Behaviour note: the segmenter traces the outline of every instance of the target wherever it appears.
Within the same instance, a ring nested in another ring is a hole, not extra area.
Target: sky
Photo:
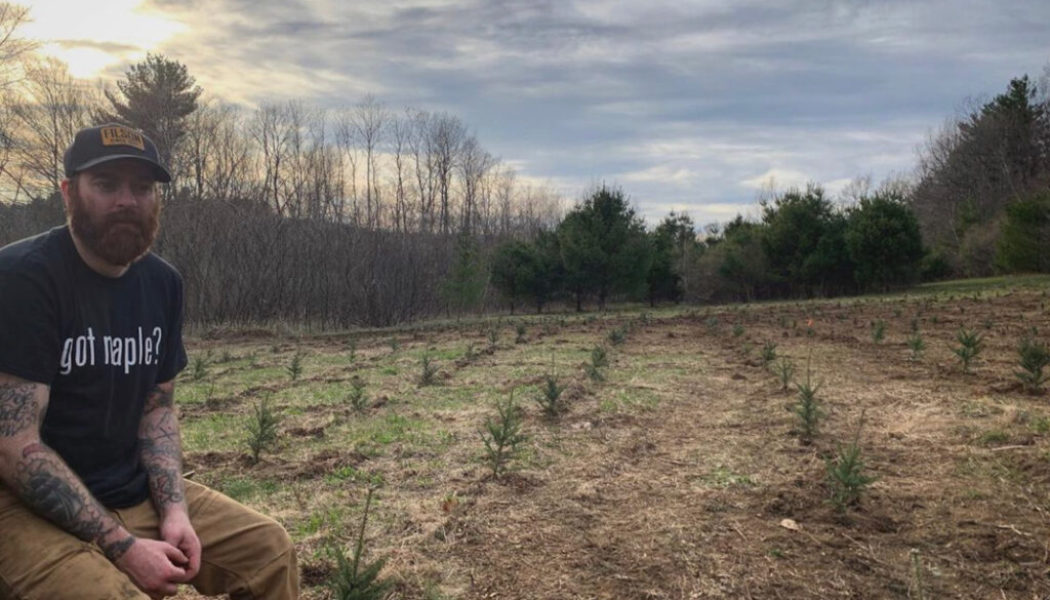
[[[1050,63],[1050,3],[1045,0],[861,1],[775,0],[460,0],[23,0],[33,19],[22,33],[42,42],[42,51],[66,61],[75,76],[114,80],[149,50],[183,62],[209,95],[250,107],[262,102],[296,99],[318,107],[346,108],[371,95],[388,107],[446,111],[464,120],[485,148],[516,169],[522,179],[547,184],[574,201],[601,182],[619,186],[652,225],[672,211],[688,213],[698,225],[757,214],[756,201],[767,191],[814,182],[837,194],[854,178],[881,179],[913,175],[921,145],[950,118],[1005,90],[1011,78],[1027,74],[1039,80]]]

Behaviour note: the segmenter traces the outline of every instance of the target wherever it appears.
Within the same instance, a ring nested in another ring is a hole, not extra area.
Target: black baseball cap
[[[115,123],[108,123],[78,131],[72,143],[65,152],[64,157],[65,176],[69,178],[77,173],[97,165],[114,160],[128,158],[138,159],[149,163],[152,167],[156,181],[166,183],[171,181],[171,174],[161,162],[156,146],[148,137],[138,130]]]

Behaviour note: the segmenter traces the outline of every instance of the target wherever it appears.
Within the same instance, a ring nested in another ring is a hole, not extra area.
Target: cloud
[[[752,203],[770,175],[780,187],[822,181],[830,190],[857,176],[881,177],[910,171],[925,133],[942,122],[967,96],[988,96],[1003,90],[1011,77],[1038,72],[1048,60],[1045,23],[1050,21],[1050,6],[1044,0],[972,1],[961,7],[952,0],[856,2],[841,0],[650,0],[645,3],[598,0],[405,0],[397,2],[366,0],[152,0],[139,10],[177,24],[156,49],[183,62],[210,94],[246,105],[293,99],[328,108],[348,107],[370,94],[397,111],[406,106],[455,114],[474,130],[485,147],[521,170],[521,180],[548,182],[574,200],[597,180],[622,184],[647,218],[660,220],[669,207],[695,207],[697,220],[729,218]],[[116,76],[129,59],[125,57],[107,72]]]

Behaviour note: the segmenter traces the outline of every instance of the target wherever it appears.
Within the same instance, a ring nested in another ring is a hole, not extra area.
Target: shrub
[[[733,326],[732,333],[733,337],[740,337],[744,334],[745,330],[742,324],[737,323]]]
[[[524,324],[518,323],[516,326],[516,333],[515,344],[522,344],[528,342],[525,336],[526,332],[526,328]]]
[[[799,394],[799,398],[794,410],[799,419],[800,427],[800,441],[804,444],[810,444],[817,433],[820,421],[825,415],[816,396],[821,384],[813,385],[811,381],[811,373],[807,366],[806,379],[804,383],[796,384]]]
[[[555,418],[565,411],[566,407],[561,397],[561,395],[565,388],[563,386],[559,386],[556,379],[552,374],[545,375],[545,382],[540,396],[536,399],[542,410],[544,415],[549,418]]]
[[[499,338],[499,331],[498,327],[494,326],[488,329],[487,336],[491,347],[495,347],[497,345]]]
[[[912,353],[910,358],[912,361],[916,361],[920,359],[926,347],[925,343],[920,332],[915,331],[915,333],[907,338],[907,344]]]
[[[437,367],[432,360],[429,354],[424,354],[421,358],[421,370],[419,384],[422,386],[427,386],[434,383],[437,372]]]
[[[467,344],[463,357],[466,361],[471,362],[478,357],[478,352],[476,351],[474,343],[471,342]]]
[[[357,344],[357,339],[351,336],[346,342],[348,353],[348,362],[353,363],[356,358]]]
[[[621,328],[615,328],[617,329],[610,330],[607,336],[608,341],[614,346],[618,346],[624,342],[626,338],[626,333],[625,329]]]
[[[496,405],[498,414],[496,419],[487,418],[484,425],[485,429],[480,432],[485,448],[485,457],[494,478],[499,478],[505,471],[508,462],[516,456],[519,444],[525,441],[526,437],[521,431],[521,417],[519,408],[514,404],[513,391],[506,402],[498,401]]]
[[[766,341],[762,349],[760,355],[763,365],[766,366],[777,358],[776,352],[777,344],[770,341]]]
[[[967,330],[961,327],[955,338],[960,345],[952,350],[958,357],[963,366],[964,372],[970,372],[969,367],[974,358],[980,353],[983,348],[983,336],[975,330]]]
[[[338,567],[326,586],[333,592],[334,600],[381,600],[387,598],[395,583],[388,579],[380,579],[378,575],[385,564],[385,558],[371,563],[362,562],[364,547],[364,534],[373,493],[373,489],[370,486],[352,558],[348,560],[343,553],[330,548],[330,552],[335,555]]]
[[[864,490],[875,478],[864,474],[865,467],[857,440],[856,439],[846,447],[839,449],[839,454],[836,460],[829,459],[826,464],[831,495],[830,499],[837,512],[843,513],[851,506],[857,504]]]
[[[1026,335],[1022,340],[1018,348],[1019,358],[1019,364],[1022,370],[1016,372],[1015,374],[1022,382],[1027,390],[1033,393],[1039,393],[1048,379],[1048,375],[1043,370],[1050,365],[1050,351],[1046,344],[1037,341]]]
[[[204,355],[199,354],[195,356],[191,373],[192,381],[201,381],[205,376],[206,378],[211,357],[211,353],[209,349]]]
[[[258,463],[261,452],[272,449],[278,438],[278,426],[281,420],[279,414],[271,409],[266,399],[260,399],[254,409],[252,418],[246,424],[247,437],[246,441],[251,453],[253,465]]]
[[[292,381],[296,381],[301,375],[303,370],[302,363],[303,354],[301,350],[297,350],[293,356],[290,363],[287,368],[287,371]]]
[[[357,412],[363,412],[367,404],[367,397],[365,393],[366,383],[358,377],[354,377],[351,381],[351,389],[348,395],[348,401],[352,409]]]
[[[873,341],[876,343],[880,343],[885,339],[886,322],[880,319],[873,322],[871,332]]]
[[[608,354],[606,348],[601,345],[597,345],[592,349],[590,357],[592,361],[585,365],[585,370],[590,378],[595,381],[600,381],[604,380],[604,376],[600,369],[608,365]]]
[[[785,357],[781,357],[773,366],[772,371],[776,374],[780,381],[782,391],[787,391],[793,379],[795,371],[795,366],[792,361]]]

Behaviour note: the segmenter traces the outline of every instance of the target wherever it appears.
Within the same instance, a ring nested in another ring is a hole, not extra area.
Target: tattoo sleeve
[[[148,474],[152,501],[162,516],[173,507],[185,507],[184,487],[181,474],[182,465],[180,432],[173,400],[174,390],[171,382],[163,384],[158,384],[147,397],[138,436],[142,463]]]
[[[115,561],[123,555],[135,540],[98,502],[58,454],[40,441],[39,430],[47,405],[47,389],[45,385],[0,379],[0,479],[13,490],[30,509],[82,540],[96,543],[111,560]]]

